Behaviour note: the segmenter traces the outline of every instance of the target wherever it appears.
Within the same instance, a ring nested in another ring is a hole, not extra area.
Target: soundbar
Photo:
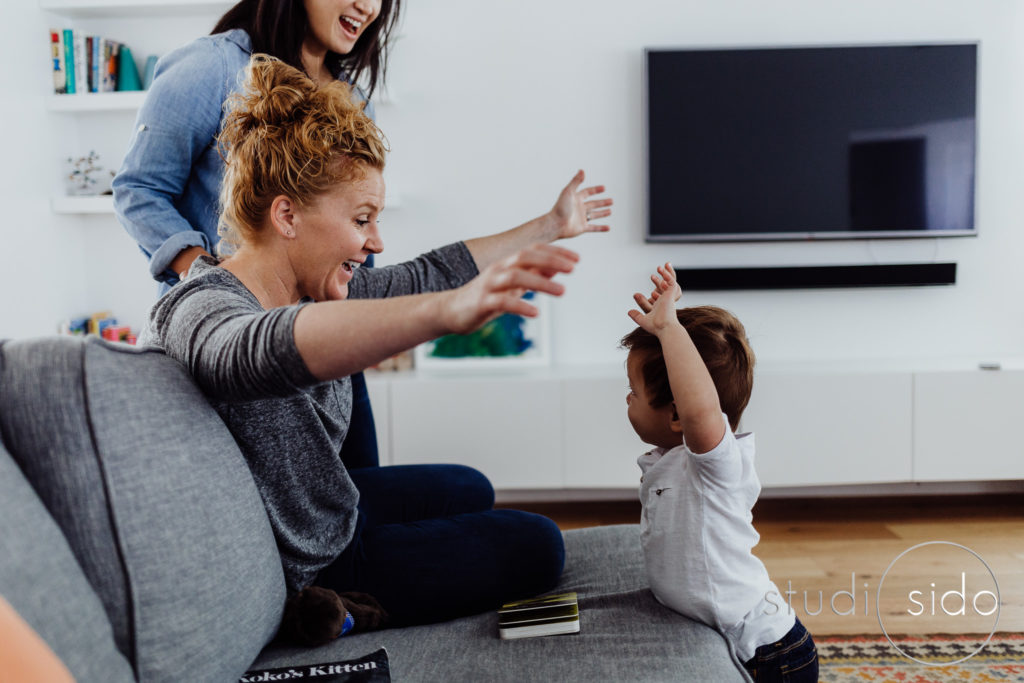
[[[684,291],[792,289],[926,286],[953,285],[956,281],[956,263],[923,263],[914,264],[746,267],[710,268],[676,268],[678,279]]]

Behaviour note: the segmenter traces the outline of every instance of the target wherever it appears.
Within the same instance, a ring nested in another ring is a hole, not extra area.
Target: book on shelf
[[[67,92],[67,82],[65,64],[65,52],[63,35],[63,31],[51,30],[51,53],[53,70],[54,86],[54,92],[58,94],[63,94]]]
[[[123,73],[138,74],[134,61],[130,64],[121,64],[121,58],[133,60],[131,53],[119,41],[101,36],[87,35],[71,29],[55,30],[51,29],[50,36],[53,64],[54,94],[102,93],[128,89],[135,90],[140,88],[139,77],[121,79]]]
[[[76,93],[89,93],[88,74],[85,36],[78,32],[72,32],[73,54],[73,67],[75,75]]]
[[[73,30],[65,28],[62,32],[64,51],[64,66],[66,77],[66,87],[65,92],[69,94],[73,94],[77,92],[76,85],[74,63]]]
[[[498,611],[499,634],[502,639],[511,639],[550,635],[577,633],[580,629],[577,592],[568,592],[512,602],[504,604]]]
[[[99,80],[99,92],[114,92],[117,88],[117,84],[121,43],[115,40],[107,38],[101,38],[101,47],[100,52],[102,65]]]
[[[85,56],[87,77],[89,85],[88,92],[96,92],[95,83],[96,79],[94,69],[98,68],[98,59],[94,55],[94,48],[98,50],[98,43],[94,36],[87,35],[84,39],[85,43]]]

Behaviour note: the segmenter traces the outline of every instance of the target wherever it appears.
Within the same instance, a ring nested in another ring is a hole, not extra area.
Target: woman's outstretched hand
[[[451,291],[451,301],[445,309],[447,327],[454,333],[463,334],[474,331],[490,320],[504,313],[518,314],[527,317],[537,317],[538,309],[522,298],[528,290],[560,297],[565,287],[552,279],[559,273],[570,273],[579,259],[579,255],[569,249],[539,243],[527,247],[506,258],[493,263],[466,285]]]
[[[680,299],[682,294],[681,289],[676,280],[675,271],[669,263],[657,267],[656,273],[651,276],[654,288],[650,297],[646,297],[640,293],[634,293],[634,299],[640,310],[632,309],[627,313],[641,328],[657,336],[660,331],[674,325],[679,324],[675,308],[675,302]]]
[[[603,185],[580,188],[584,178],[584,172],[580,170],[562,191],[549,214],[558,228],[557,239],[571,238],[587,232],[607,232],[611,227],[604,224],[596,224],[592,222],[610,216],[612,212],[609,207],[613,204],[612,198],[589,199],[606,191]]]

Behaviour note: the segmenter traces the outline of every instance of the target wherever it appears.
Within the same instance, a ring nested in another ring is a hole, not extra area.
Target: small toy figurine
[[[109,192],[109,186],[100,186],[100,178],[112,179],[115,174],[114,170],[103,173],[103,167],[98,165],[99,155],[91,149],[87,156],[76,159],[70,157],[66,160],[71,169],[67,177],[69,193],[75,195],[97,195]],[[105,177],[109,173],[109,178]]]

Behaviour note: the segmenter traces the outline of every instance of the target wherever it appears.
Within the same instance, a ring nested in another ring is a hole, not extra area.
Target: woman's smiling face
[[[298,286],[300,296],[308,296],[317,301],[339,300],[348,297],[348,285],[356,269],[365,262],[368,255],[382,252],[383,244],[379,231],[378,217],[384,206],[385,187],[381,171],[365,166],[361,176],[351,181],[342,182],[334,189],[316,198],[315,202],[294,209],[295,237],[290,246],[290,258]]]
[[[308,32],[304,40],[312,52],[324,50],[344,55],[351,52],[359,38],[365,31],[368,25],[378,17],[381,9],[381,0],[303,0],[308,19]]]

